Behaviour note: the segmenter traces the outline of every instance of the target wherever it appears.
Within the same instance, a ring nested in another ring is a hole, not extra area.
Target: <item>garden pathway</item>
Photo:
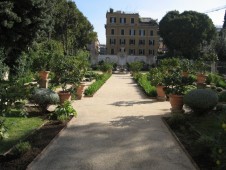
[[[60,133],[59,137],[55,139],[39,157],[29,165],[28,169],[37,170],[68,170],[72,169],[79,170],[165,170],[190,170],[195,169],[191,162],[183,151],[174,139],[169,131],[161,119],[164,114],[168,114],[170,106],[168,102],[157,102],[153,99],[145,97],[129,74],[119,75],[121,74],[113,74],[112,76],[92,98],[84,98],[79,101],[75,101],[73,105],[76,109],[78,113],[78,117],[71,120],[67,128]]]

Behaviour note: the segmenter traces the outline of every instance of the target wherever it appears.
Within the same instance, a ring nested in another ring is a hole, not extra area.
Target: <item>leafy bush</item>
[[[211,110],[217,105],[218,101],[218,95],[213,90],[207,89],[194,89],[196,90],[192,90],[185,95],[184,98],[184,104],[190,107],[194,112],[198,114],[198,113],[203,114],[201,113],[207,112]]]
[[[110,78],[111,74],[104,74],[99,78],[85,90],[84,94],[86,95],[84,96],[92,96],[105,82]]]
[[[138,72],[142,69],[143,65],[142,62],[136,61],[138,62],[133,62],[129,64],[129,67],[130,71],[134,72]]]
[[[186,124],[186,117],[182,114],[172,114],[172,116],[167,119],[167,121],[171,128],[175,129],[180,127]]]
[[[16,155],[23,155],[24,154],[31,149],[31,146],[29,142],[22,142],[18,143],[13,149],[12,152]]]
[[[226,83],[223,77],[217,74],[211,73],[207,76],[206,82],[209,84],[211,84],[211,83],[216,85],[218,87],[226,88]]]
[[[71,116],[76,116],[77,114],[76,110],[75,110],[71,104],[71,102],[70,101],[66,101],[62,104],[64,105],[60,105],[55,109],[54,114],[53,112],[50,116],[50,119],[65,120],[66,120]]]
[[[150,72],[149,72],[151,84],[154,86],[161,85],[163,85],[163,79],[165,75],[165,74],[161,68],[154,68],[150,69]]]
[[[100,65],[100,70],[103,72],[107,72],[112,70],[113,68],[113,64],[111,63],[104,62],[104,63]]]
[[[145,93],[146,94],[151,97],[155,97],[157,96],[156,87],[151,85],[149,80],[148,79],[146,74],[136,74],[138,75],[137,77],[137,81],[139,85],[143,90]]]
[[[212,152],[211,148],[213,147],[214,143],[214,139],[211,137],[204,135],[203,135],[199,137],[198,140],[197,139],[193,145],[194,147],[193,149],[195,150],[194,154],[195,152],[196,156],[200,156],[204,154],[204,153],[210,155]]]
[[[0,119],[0,140],[1,140],[8,137],[7,129],[4,123],[4,122],[5,121]]]
[[[226,102],[226,91],[223,91],[219,93],[219,102]]]
[[[48,105],[52,104],[56,104],[59,103],[59,95],[55,92],[49,89],[41,88],[37,88],[36,90],[35,88],[31,97],[32,102],[33,102],[39,106],[41,110],[41,111],[45,113],[48,106]]]

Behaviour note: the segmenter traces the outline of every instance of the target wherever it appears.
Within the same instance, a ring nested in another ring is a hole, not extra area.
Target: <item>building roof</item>
[[[157,23],[158,20],[157,19],[155,20],[151,18],[140,18],[140,23],[145,23],[150,24],[151,23],[153,25],[158,25],[158,21]]]

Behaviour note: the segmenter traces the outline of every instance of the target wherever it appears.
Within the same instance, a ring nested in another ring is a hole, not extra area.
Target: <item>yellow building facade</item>
[[[106,26],[105,24],[106,32],[106,46],[107,54],[112,55],[118,55],[123,52],[125,55],[146,56],[156,56],[159,46],[159,40],[160,36],[158,34],[158,29],[159,29],[157,21],[150,18],[141,18],[138,13],[127,13],[120,11],[114,12],[112,8],[106,14]]]

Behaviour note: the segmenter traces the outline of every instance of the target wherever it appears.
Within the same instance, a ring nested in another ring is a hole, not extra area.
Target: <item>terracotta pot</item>
[[[206,76],[203,74],[197,74],[197,83],[202,84],[200,83],[205,83],[206,81]]]
[[[77,99],[81,100],[83,92],[83,90],[85,86],[85,85],[83,82],[82,85],[81,83],[77,89],[77,92],[76,93]]]
[[[165,86],[159,85],[157,85],[156,88],[157,94],[157,98],[158,100],[165,101],[166,99],[166,95],[164,89]]]
[[[183,103],[184,105],[183,100],[183,95],[175,95],[171,94],[169,97],[171,106],[172,107],[171,110],[172,113],[177,113],[184,112],[183,107]]]
[[[71,101],[71,93],[70,92],[66,92],[62,91],[58,93],[59,95],[60,100],[60,104],[62,104],[66,101]]]
[[[41,80],[47,80],[48,78],[49,72],[51,71],[39,71],[39,76]]]

